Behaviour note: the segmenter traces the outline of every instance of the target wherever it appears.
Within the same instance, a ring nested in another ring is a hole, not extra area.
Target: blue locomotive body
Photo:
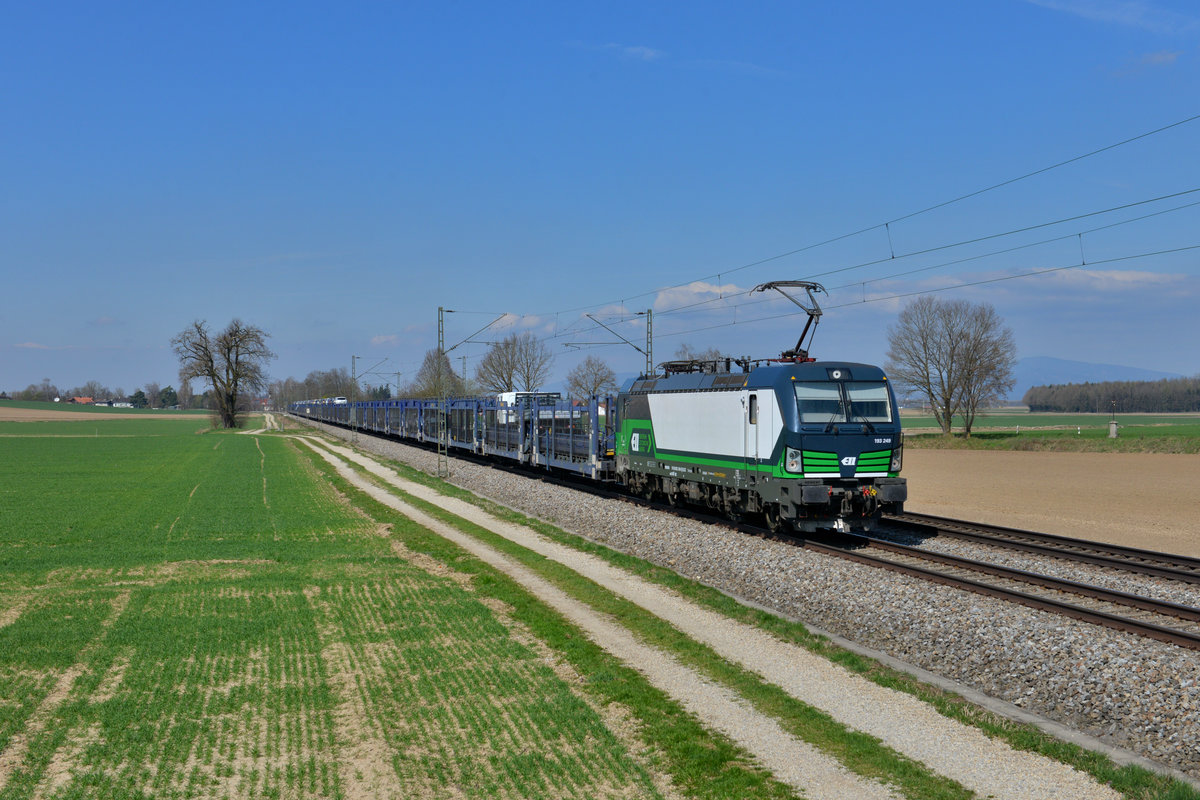
[[[689,373],[633,380],[618,396],[619,429],[615,447],[616,479],[639,494],[704,505],[736,518],[747,513],[762,513],[771,529],[868,528],[883,511],[899,511],[906,498],[906,483],[901,477],[902,445],[897,405],[886,377],[878,367],[855,363],[803,361],[762,367],[743,373]]]

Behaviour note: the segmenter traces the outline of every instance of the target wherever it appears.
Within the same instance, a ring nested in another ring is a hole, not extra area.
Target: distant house
[[[76,396],[68,399],[68,403],[79,404],[94,404],[95,402],[94,398],[89,396]]]

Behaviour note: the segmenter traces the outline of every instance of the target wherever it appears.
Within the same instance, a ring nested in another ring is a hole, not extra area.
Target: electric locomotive
[[[771,530],[869,529],[882,513],[900,513],[907,496],[906,480],[898,476],[902,465],[902,442],[897,403],[887,377],[877,366],[844,362],[817,362],[803,345],[814,333],[822,312],[813,292],[826,292],[821,284],[805,281],[778,281],[758,285],[752,292],[777,291],[807,312],[808,319],[795,347],[774,359],[737,361],[744,373],[731,374],[732,359],[664,363],[665,377],[650,376],[629,382],[617,398],[617,419],[621,422],[614,447],[616,480],[646,497],[662,496],[672,503],[700,503],[737,519],[747,513],[761,513]],[[807,303],[788,292],[797,288],[806,291]]]
[[[617,397],[616,479],[643,496],[704,505],[736,519],[747,513],[761,513],[772,530],[869,529],[882,512],[899,513],[906,498],[906,481],[898,476],[902,465],[902,445],[897,406],[888,380],[880,368],[864,364],[808,360],[755,367],[742,374],[703,371],[707,365],[692,361],[683,373],[668,368],[666,377],[641,378],[628,383]]]

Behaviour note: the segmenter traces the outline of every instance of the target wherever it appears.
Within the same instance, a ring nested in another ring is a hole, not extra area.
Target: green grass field
[[[198,435],[194,420],[105,421],[95,435],[61,435],[58,423],[31,423],[49,436],[14,435],[16,424],[0,426],[5,456],[0,470],[0,797],[342,797],[373,784],[385,797],[449,796],[465,788],[471,796],[502,797],[556,797],[656,796],[649,776],[593,710],[505,627],[477,597],[446,577],[437,577],[396,555],[379,525],[345,502],[286,438],[216,433]]]
[[[977,417],[969,440],[962,433],[961,420],[955,419],[954,436],[946,437],[941,434],[932,416],[904,414],[901,419],[907,445],[926,448],[950,448],[1114,452],[1200,453],[1200,414],[1117,414],[1118,434],[1116,439],[1108,438],[1111,415],[1091,414],[1014,413],[1001,411],[983,414]]]
[[[72,403],[62,402],[57,403],[40,401],[0,400],[0,409],[7,408],[13,408],[37,411],[62,411],[86,414],[137,414],[142,415],[189,414],[201,417],[207,416],[210,412],[202,410],[192,410],[184,411],[172,410],[113,408],[104,406],[78,405]]]

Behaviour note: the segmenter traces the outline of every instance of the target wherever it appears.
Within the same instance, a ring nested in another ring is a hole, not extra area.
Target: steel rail
[[[932,582],[969,591],[985,596],[998,598],[1039,610],[1049,611],[1060,615],[1195,650],[1200,650],[1200,634],[1137,620],[1035,595],[892,560],[805,539],[800,546],[813,551],[920,578]]]
[[[874,548],[910,557],[983,573],[1006,579],[1027,583],[1056,591],[1062,591],[1162,615],[1192,621],[1200,621],[1200,608],[1156,599],[1061,578],[1057,578],[1015,568],[998,565],[963,557],[936,552],[869,537],[862,537]]]
[[[1200,559],[1123,546],[1078,539],[1057,535],[905,512],[900,515],[885,516],[884,520],[892,525],[912,531],[929,532],[950,537],[1084,563],[1196,584],[1200,584]]]

